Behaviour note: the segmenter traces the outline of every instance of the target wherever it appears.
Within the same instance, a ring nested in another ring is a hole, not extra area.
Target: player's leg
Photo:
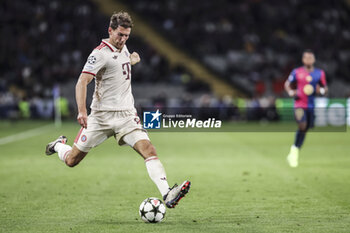
[[[155,183],[164,199],[166,205],[170,208],[174,208],[178,203],[186,194],[189,191],[191,182],[185,180],[180,186],[174,185],[174,187],[170,189],[167,181],[165,169],[157,156],[157,153],[155,148],[151,143],[146,132],[139,130],[135,130],[127,134],[123,137],[123,141],[129,145],[143,157],[145,162],[146,167],[149,175],[153,182]]]
[[[300,149],[303,144],[306,134],[308,128],[307,126],[307,122],[305,121],[301,122],[299,122],[298,125],[298,129],[296,133],[294,145],[298,148]]]
[[[71,151],[65,156],[64,161],[67,166],[72,167],[73,167],[79,164],[82,159],[88,154],[88,152],[84,152],[79,150],[74,144],[73,147]]]
[[[163,165],[157,156],[157,153],[155,148],[151,143],[150,141],[146,139],[141,139],[143,140],[139,140],[134,144],[133,149],[137,152],[143,157],[147,171],[149,175],[152,180],[156,185],[162,196],[166,195],[168,193],[169,189],[169,185],[168,185],[166,173]],[[135,134],[136,133],[132,133],[130,134],[125,136],[124,139],[126,142],[130,141],[129,138],[134,136],[131,134]]]
[[[75,145],[72,147],[66,144],[68,139],[64,136],[60,136],[57,140],[54,141],[49,143],[46,147],[46,153],[47,155],[51,155],[57,152],[58,154],[59,159],[64,162],[67,166],[72,167],[76,166],[86,155],[89,152],[84,152],[79,150]]]
[[[299,158],[299,150],[303,143],[307,129],[307,118],[305,110],[301,108],[297,108],[296,110],[295,108],[295,118],[298,125],[298,130],[296,131],[294,144],[292,145],[289,153],[287,157],[288,164],[292,167],[296,167],[298,166]]]
[[[157,156],[157,153],[155,148],[151,143],[147,134],[147,133],[140,130],[135,130],[125,135],[122,139],[125,143],[129,145],[137,152],[143,157],[149,175],[152,180],[158,188],[162,196],[166,195],[169,190],[169,186],[167,181],[165,169]]]
[[[301,148],[303,144],[308,130],[314,127],[314,122],[315,116],[314,118],[314,113],[313,109],[306,109],[304,114],[305,117],[301,120],[303,121],[298,122],[298,129],[296,133],[296,136],[294,145],[298,148],[300,149]]]
[[[73,167],[79,164],[82,159],[86,156],[90,149],[97,146],[107,139],[108,137],[112,136],[114,132],[110,129],[108,125],[106,127],[102,128],[99,123],[99,118],[93,115],[89,115],[88,122],[88,128],[81,128],[76,137],[74,143],[73,148],[66,144],[67,140],[66,136],[61,136],[56,140],[48,144],[46,148],[46,154],[50,155],[56,152],[58,153],[58,157],[69,167]]]

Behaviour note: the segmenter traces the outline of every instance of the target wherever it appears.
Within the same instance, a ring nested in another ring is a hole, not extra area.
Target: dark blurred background
[[[90,52],[99,44],[101,39],[109,37],[107,31],[110,14],[104,9],[109,7],[113,11],[125,10],[129,11],[134,20],[135,27],[127,44],[130,51],[137,51],[143,60],[133,68],[132,75],[136,107],[156,106],[179,107],[275,107],[276,98],[286,98],[283,85],[292,69],[301,65],[301,57],[303,49],[311,49],[315,51],[317,61],[316,66],[325,70],[330,89],[328,96],[332,98],[346,98],[350,96],[350,0],[288,0],[284,1],[272,0],[240,0],[236,1],[220,0],[187,1],[183,0],[84,1],[42,0],[25,1],[1,0],[0,5],[1,36],[0,41],[0,118],[53,118],[54,114],[53,96],[58,88],[60,92],[59,104],[64,118],[74,118],[76,114],[74,94],[75,84]],[[189,62],[179,62],[176,56],[177,52],[185,55]],[[94,85],[90,83],[88,97],[89,105]],[[168,45],[160,45],[154,37],[165,41]],[[190,62],[195,62],[200,66],[190,66]],[[203,73],[211,74],[209,81]],[[227,87],[223,89],[216,84]]]

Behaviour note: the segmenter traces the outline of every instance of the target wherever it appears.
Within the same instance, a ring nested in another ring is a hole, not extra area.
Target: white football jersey
[[[129,110],[134,109],[134,100],[131,88],[131,71],[130,54],[125,44],[121,52],[119,51],[105,39],[94,49],[88,58],[84,67],[82,73],[87,73],[95,76],[95,89],[91,106],[90,106],[92,110],[101,111],[112,111]]]

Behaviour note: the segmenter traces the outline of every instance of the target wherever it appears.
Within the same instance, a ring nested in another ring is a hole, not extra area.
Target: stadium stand
[[[212,1],[208,0],[198,1],[173,0],[165,1],[149,0],[123,1],[150,22],[181,48],[185,49],[199,60],[233,84],[253,95],[273,94],[278,96],[282,95],[281,86],[292,68],[300,63],[301,52],[306,48],[310,48],[316,51],[319,66],[326,70],[329,81],[339,80],[348,84],[350,80],[350,19],[350,12],[349,1],[307,0],[309,1],[295,0],[282,1],[274,0],[265,1],[257,0],[244,0],[234,1],[224,0]],[[331,96],[350,94],[346,92],[330,92]]]
[[[128,1],[121,1],[136,13],[172,44],[195,60],[204,65],[224,80],[253,97],[247,101],[247,106],[266,106],[266,103],[274,103],[273,98],[284,96],[283,83],[292,68],[300,64],[300,53],[305,48],[313,48],[316,52],[319,66],[326,70],[327,78],[330,83],[330,97],[343,97],[350,96],[350,14],[349,1],[299,0],[278,1],[245,0],[233,1],[223,0],[213,1],[205,0],[198,2],[179,0],[159,1],[155,0],[145,1],[140,0]],[[53,0],[17,1],[3,0],[0,4],[1,35],[0,40],[0,118],[16,118],[21,111],[23,116],[51,118],[53,114],[52,97],[52,89],[55,84],[60,83],[63,96],[68,100],[68,104],[73,116],[75,112],[74,86],[87,57],[91,50],[99,44],[100,39],[108,36],[106,30],[110,16],[101,13],[98,6],[102,1],[73,1]],[[185,105],[199,106],[204,105],[215,106],[232,105],[232,96],[214,97],[211,86],[203,82],[187,67],[181,64],[175,65],[151,43],[134,34],[128,41],[129,50],[140,52],[142,62],[133,68],[133,85],[136,102],[142,104],[166,103],[174,106]],[[90,85],[91,92],[94,85]],[[145,91],[153,89],[150,93]]]
[[[90,52],[100,43],[100,39],[108,37],[107,28],[110,18],[96,10],[97,6],[92,1],[73,1],[67,2],[62,0],[46,1],[14,1],[6,0],[1,2],[0,15],[1,24],[7,26],[0,29],[1,35],[7,35],[0,38],[1,49],[0,58],[1,65],[0,70],[0,118],[16,117],[16,112],[20,111],[19,104],[28,102],[33,116],[48,118],[53,115],[52,96],[52,89],[55,84],[61,84],[62,93],[69,99],[70,108],[75,109],[74,92],[75,83]],[[165,57],[155,51],[152,46],[146,43],[139,37],[132,35],[128,42],[129,51],[138,51],[143,61],[133,68],[134,86],[152,83],[154,86],[154,99],[163,89],[157,88],[158,84],[166,83],[178,89],[177,93],[210,93],[210,86],[193,79],[193,75],[183,66],[170,67]]]

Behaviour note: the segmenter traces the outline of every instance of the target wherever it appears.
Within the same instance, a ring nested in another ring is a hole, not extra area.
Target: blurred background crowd
[[[283,95],[282,85],[292,68],[300,64],[301,51],[306,48],[312,48],[316,53],[319,66],[326,70],[329,81],[337,80],[350,83],[350,12],[349,1],[323,0],[288,0],[284,1],[274,0],[240,0],[236,1],[222,0],[213,1],[209,0],[196,1],[176,0],[162,1],[152,0],[148,1],[136,0],[132,4],[136,11],[152,22],[152,24],[170,38],[174,38],[174,42],[180,47],[185,49],[228,81],[251,94],[263,95],[267,93],[279,96]]]
[[[283,88],[284,82],[293,68],[301,65],[301,52],[308,47],[316,52],[318,66],[325,70],[330,87],[330,97],[346,98],[350,93],[350,2],[345,0],[288,0],[284,1],[272,0],[240,0],[236,1],[222,0],[212,1],[208,0],[196,1],[174,0],[163,1],[153,0],[139,0],[127,1],[121,1],[169,41],[213,72],[225,82],[241,92],[243,96],[219,96],[214,93],[211,86],[192,74],[185,65],[171,65],[167,59],[156,51],[151,43],[147,43],[143,38],[132,34],[127,44],[130,51],[136,51],[140,54],[142,62],[133,67],[133,90],[137,106],[200,107],[230,107],[242,106],[253,108],[274,108],[275,98],[286,97]],[[74,117],[76,113],[74,94],[75,83],[90,52],[99,44],[101,39],[108,37],[107,29],[110,16],[100,12],[95,2],[82,0],[72,1],[55,0],[49,1],[42,0],[22,1],[1,0],[0,5],[1,36],[0,69],[0,118],[50,118],[54,115],[53,97],[55,85],[60,87],[61,96],[59,103],[64,117]],[[89,85],[89,99],[93,90],[93,85]]]

